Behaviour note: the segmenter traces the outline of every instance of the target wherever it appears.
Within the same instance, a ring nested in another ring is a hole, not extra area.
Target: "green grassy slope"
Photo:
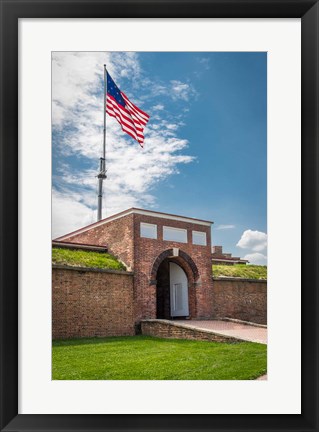
[[[237,277],[251,279],[267,279],[267,266],[253,265],[246,265],[237,264],[233,265],[213,265],[212,267],[213,277]]]
[[[106,253],[102,253],[90,251],[53,248],[52,251],[52,263],[56,264],[83,267],[89,267],[103,269],[126,270],[125,266],[120,262],[116,258],[110,254]]]
[[[52,355],[52,379],[57,380],[252,380],[265,373],[267,366],[267,345],[247,342],[235,344],[169,339],[160,339],[147,336],[131,337],[120,337],[100,338],[54,341]]]

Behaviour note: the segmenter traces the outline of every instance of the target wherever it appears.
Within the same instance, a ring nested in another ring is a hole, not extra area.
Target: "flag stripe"
[[[134,121],[125,108],[117,104],[115,100],[108,96],[107,103],[107,113],[112,116],[114,116],[117,120],[124,128],[125,132],[131,131],[130,135],[133,134],[133,138],[139,142],[144,139],[143,133],[143,129],[138,122],[134,122]],[[113,113],[116,115],[111,115]]]
[[[131,135],[135,139],[139,142],[144,142],[143,130],[140,126],[135,123],[131,118],[127,116],[127,112],[122,106],[117,104],[115,100],[114,102],[111,97],[108,97],[107,102],[107,113],[111,116],[116,118],[121,125],[123,130]]]
[[[126,102],[128,103],[144,117],[147,119],[149,119],[150,116],[135,105],[131,102],[125,94],[126,93],[122,92],[121,93]]]
[[[137,106],[132,103],[126,95],[125,93],[121,92],[121,94],[126,103],[131,107],[133,111],[135,111],[138,116],[141,117],[147,124],[147,122],[150,117],[150,116],[143,111],[138,108]]]
[[[133,138],[139,142],[141,140],[131,128],[129,128],[124,124],[120,121],[114,113],[110,114],[109,112],[109,115],[116,118],[118,122],[121,126],[122,130],[128,134]]]
[[[146,125],[147,121],[148,120],[146,120],[140,116],[140,114],[131,107],[130,106],[128,103],[126,106],[128,111],[129,111],[131,115],[134,115],[137,120],[144,126]]]
[[[115,111],[119,120],[126,124],[129,127],[136,131],[137,134],[142,134],[143,130],[143,128],[137,123],[133,121],[133,120],[127,111],[122,106],[117,104],[111,97],[108,97],[107,102],[107,112],[112,111],[110,112]]]
[[[135,121],[139,123],[141,126],[141,127],[145,128],[144,127],[146,124],[146,122],[137,115],[135,111],[131,110],[129,106],[127,106],[127,109],[132,117],[133,117]]]
[[[107,107],[107,111],[114,111],[118,119],[129,126],[134,130],[135,130],[135,126],[133,120],[130,118],[132,117],[127,116],[125,111],[120,109],[120,108],[116,103],[112,101],[108,101]]]
[[[133,133],[136,140],[138,138],[137,135],[136,131],[133,126],[133,125],[128,123],[124,121],[123,120],[119,111],[120,110],[114,109],[111,110],[111,112],[108,108],[107,113],[110,115],[116,118],[118,122],[122,127],[122,129],[126,131],[126,132],[130,131],[132,135]]]
[[[118,108],[126,121],[131,122],[134,126],[135,124],[136,123],[138,124],[136,125],[142,132],[143,128],[139,123],[139,122],[134,122],[134,119],[132,119],[132,116],[128,110],[122,106],[118,104],[117,103],[115,99],[108,95],[107,102],[112,105],[112,108]]]

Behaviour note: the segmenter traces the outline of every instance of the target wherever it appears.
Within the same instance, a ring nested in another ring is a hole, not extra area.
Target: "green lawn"
[[[57,248],[52,248],[52,263],[56,264],[83,267],[88,267],[105,269],[126,270],[125,266],[117,258],[110,254],[83,250],[76,250]],[[249,265],[243,265],[238,264],[234,265],[213,265],[212,268],[213,277],[236,277],[252,279],[267,279],[267,266]]]
[[[235,277],[251,279],[267,279],[267,267],[268,266],[235,264],[236,265],[213,265],[212,267],[213,277]]]
[[[99,268],[103,269],[126,270],[125,266],[120,262],[112,255],[107,253],[103,253],[90,251],[80,250],[76,250],[57,248],[52,248],[52,263],[56,264],[83,267]]]
[[[168,339],[162,339],[145,336],[134,336],[132,337],[117,337],[82,339],[58,341],[53,341],[52,376],[53,380],[252,380],[266,372],[267,354],[267,345],[246,342],[234,344]]]

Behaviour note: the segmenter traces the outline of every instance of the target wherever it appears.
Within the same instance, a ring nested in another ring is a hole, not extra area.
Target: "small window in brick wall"
[[[164,240],[180,242],[185,243],[187,243],[187,231],[186,229],[182,229],[164,226],[163,229],[163,238]]]
[[[192,231],[192,241],[194,245],[201,245],[205,246],[207,245],[206,234],[205,232]]]
[[[157,239],[157,225],[154,224],[142,223],[140,225],[140,236],[142,237],[154,239]]]

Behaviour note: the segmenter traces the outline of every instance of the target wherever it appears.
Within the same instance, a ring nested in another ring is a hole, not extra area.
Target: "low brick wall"
[[[216,319],[228,317],[261,324],[267,324],[267,280],[240,279],[236,278],[213,278],[213,294],[212,298],[213,318]]]
[[[141,320],[141,331],[143,335],[145,335],[162,338],[183,339],[193,340],[210,341],[230,343],[234,343],[243,342],[243,341],[230,336],[223,335],[213,332],[196,328],[192,328],[178,323],[178,321],[171,323],[173,321],[156,319],[157,320]]]
[[[110,336],[135,335],[133,308],[133,273],[127,272],[70,267],[54,265],[52,269],[52,339],[91,337],[97,336],[102,337]]]

